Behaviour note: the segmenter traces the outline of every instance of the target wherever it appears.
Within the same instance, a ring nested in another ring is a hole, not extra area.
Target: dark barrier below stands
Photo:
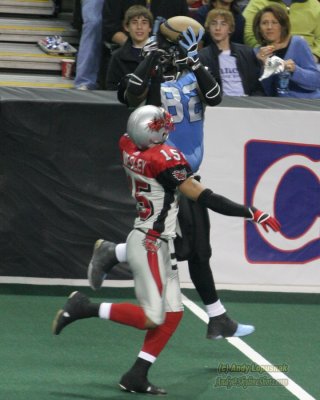
[[[130,197],[118,150],[118,139],[125,130],[129,110],[118,103],[113,92],[82,92],[69,90],[7,89],[1,88],[0,93],[0,276],[12,276],[84,279],[94,243],[100,237],[114,241],[124,241],[131,228],[135,213],[134,204]],[[258,98],[224,99],[222,106],[259,108],[301,108],[318,111],[320,102]],[[118,279],[131,277],[125,265],[114,272],[113,277]]]
[[[0,139],[0,276],[13,276],[64,278],[85,278],[87,266],[95,239],[103,238],[115,241],[124,241],[132,225],[135,211],[126,183],[125,176],[121,166],[118,148],[118,139],[125,130],[129,110],[117,102],[112,94],[98,94],[61,91],[60,92],[16,90],[1,90]],[[128,276],[125,268],[120,270],[120,278]]]

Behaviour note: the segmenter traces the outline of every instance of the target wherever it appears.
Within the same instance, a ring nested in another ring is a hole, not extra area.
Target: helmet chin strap
[[[165,75],[163,75],[163,78],[165,82],[168,82],[177,80],[179,75],[181,74],[178,72],[174,75],[169,75],[171,74]]]
[[[183,73],[183,71],[177,71],[176,75],[170,77],[169,75],[168,78],[170,79],[166,79],[166,82],[174,81],[178,80]]]

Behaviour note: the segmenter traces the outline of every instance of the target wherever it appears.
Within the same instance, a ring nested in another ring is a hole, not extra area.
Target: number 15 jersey
[[[119,144],[122,156],[123,165],[128,178],[132,196],[136,199],[136,204],[138,215],[133,226],[147,231],[151,229],[157,232],[163,237],[175,237],[176,233],[176,222],[178,210],[178,196],[177,187],[193,174],[191,169],[183,154],[178,150],[166,144],[156,145],[141,152],[133,142],[126,133],[120,139]]]

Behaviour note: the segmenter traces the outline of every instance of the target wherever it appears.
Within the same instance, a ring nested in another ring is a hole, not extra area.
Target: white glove
[[[157,38],[156,36],[152,36],[150,37],[149,37],[144,46],[142,49],[142,56],[145,57],[152,52],[159,50]]]
[[[259,79],[259,81],[260,81],[267,78],[271,76],[271,75],[278,74],[284,71],[285,65],[284,60],[279,57],[275,56],[272,56],[268,58],[267,59],[264,66],[264,70],[262,75]]]

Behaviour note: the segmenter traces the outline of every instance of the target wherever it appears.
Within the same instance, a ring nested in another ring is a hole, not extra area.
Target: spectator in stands
[[[274,55],[279,57],[284,60],[284,70],[286,74],[282,73],[274,74],[267,78],[262,80],[262,84],[268,96],[277,96],[303,98],[320,98],[320,72],[317,68],[315,61],[307,42],[303,37],[295,35],[292,36],[290,32],[290,21],[286,10],[279,5],[273,3],[273,5],[266,6],[256,14],[253,23],[253,30],[256,40],[262,46],[255,49],[258,58],[261,62],[264,65],[270,57]],[[287,79],[288,83],[287,88],[283,84],[283,79]]]
[[[57,17],[58,15],[61,11],[62,3],[61,5],[62,1],[63,0],[55,0],[53,1],[54,7],[53,12],[53,16]]]
[[[190,17],[195,18],[195,15],[197,11],[203,4],[207,2],[207,0],[187,0],[187,2],[189,9],[189,15]]]
[[[188,7],[192,9],[197,9],[202,6],[204,2],[201,0],[187,0]]]
[[[242,12],[244,10],[247,5],[249,1],[250,0],[239,0],[239,3],[238,4]]]
[[[255,95],[264,95],[263,90],[258,79],[260,75],[260,65],[252,48],[243,44],[230,42],[230,37],[234,31],[235,27],[234,17],[230,11],[223,9],[212,9],[208,14],[205,24],[205,28],[212,38],[212,43],[200,50],[199,55],[201,62],[209,68],[222,89],[224,95],[236,96]]]
[[[293,35],[303,36],[310,46],[312,52],[316,63],[319,63],[320,51],[320,4],[318,0],[276,0],[276,2],[279,5],[284,9],[289,11],[289,17],[291,25],[291,31]],[[274,3],[275,1],[269,0],[250,0],[243,12],[246,21],[245,26],[244,39],[246,44],[254,48],[258,43],[253,31],[253,20],[257,12],[267,6]]]
[[[128,38],[127,34],[123,28],[123,21],[126,10],[133,5],[141,5],[149,7],[152,13],[154,18],[160,16],[167,19],[174,16],[181,15],[189,16],[189,12],[187,0],[158,0],[149,2],[145,0],[105,0],[103,12],[103,38],[108,42],[117,44],[121,46],[125,43]]]
[[[220,8],[230,11],[233,15],[235,22],[235,27],[231,37],[231,41],[235,43],[244,43],[244,32],[245,20],[241,12],[241,10],[238,4],[238,0],[209,0],[208,2],[198,9],[194,16],[195,19],[203,25],[205,24],[206,18],[210,10]],[[204,38],[204,47],[212,42],[210,34],[206,34]]]
[[[118,84],[124,76],[134,71],[143,59],[141,52],[142,47],[144,46],[152,29],[153,21],[153,17],[150,11],[144,6],[137,5],[131,7],[126,11],[124,19],[124,30],[128,33],[129,37],[123,46],[113,52],[108,68],[106,80],[106,90],[118,90]]]
[[[83,20],[82,30],[78,52],[76,65],[75,88],[82,90],[91,90],[97,88],[97,82],[100,65],[100,61],[102,48],[102,12],[104,0],[82,0],[81,5],[82,18]]]

